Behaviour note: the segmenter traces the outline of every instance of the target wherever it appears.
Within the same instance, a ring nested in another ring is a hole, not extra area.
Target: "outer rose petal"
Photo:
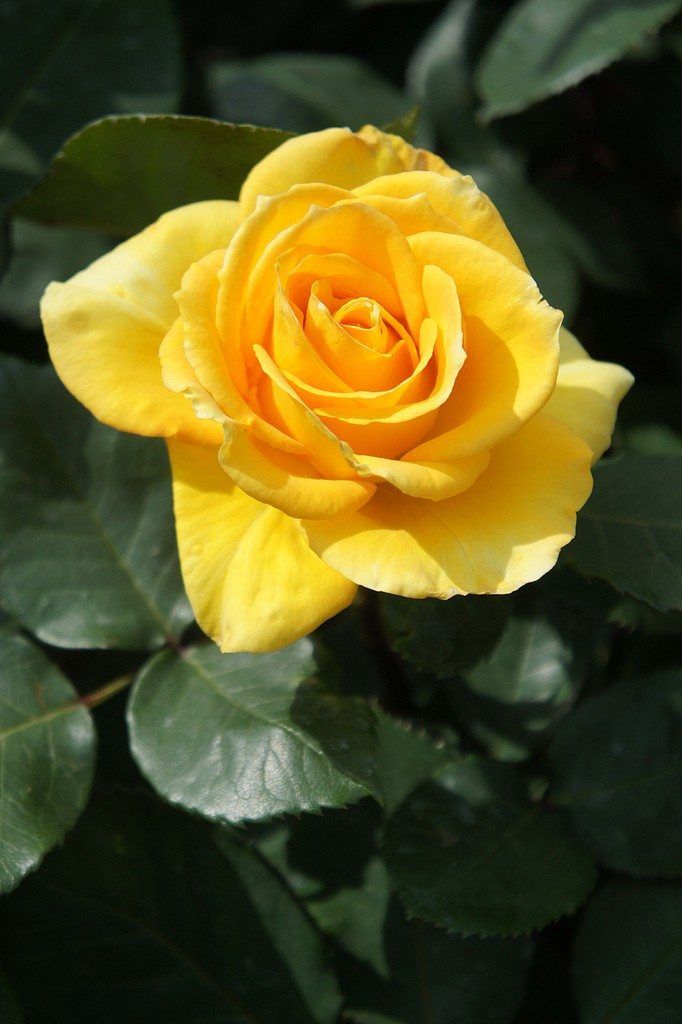
[[[555,563],[560,549],[574,537],[576,514],[591,492],[591,450],[559,422],[540,414],[493,450],[488,468],[465,493],[439,502],[411,498],[387,488],[380,489],[372,500],[358,512],[327,522],[302,522],[312,547],[327,563],[357,583],[376,590],[418,598],[434,596],[444,599],[460,593],[508,593],[544,575]]]
[[[286,192],[292,185],[316,182],[351,189],[380,176],[418,169],[452,173],[445,163],[434,155],[412,147],[397,136],[384,133],[368,125],[356,134],[345,128],[332,128],[299,136],[282,143],[255,166],[246,178],[240,193],[242,216],[246,218],[254,209],[259,195],[271,196]]]
[[[97,418],[113,427],[143,435],[172,437],[201,442],[204,432],[187,400],[163,387],[158,347],[178,315],[173,296],[187,267],[213,250],[226,247],[237,226],[238,203],[223,201],[210,201],[184,206],[165,214],[143,232],[126,241],[63,284],[51,283],[42,299],[41,312],[52,361],[63,383]]]
[[[542,411],[564,423],[592,449],[595,462],[610,445],[618,406],[631,387],[634,379],[631,373],[619,365],[593,360],[568,330],[562,329],[560,333],[560,363],[556,390]]]
[[[168,445],[172,468],[175,516],[182,571],[187,593],[201,628],[225,651],[263,652],[278,649],[303,636],[351,603],[357,587],[322,562],[309,548],[305,536],[294,520],[244,494],[220,468],[217,451],[170,441]]]
[[[451,170],[448,176],[427,171],[409,171],[399,175],[391,175],[376,179],[356,188],[355,193],[359,198],[378,197],[392,197],[399,200],[408,201],[423,195],[436,213],[454,223],[462,233],[484,244],[503,255],[519,268],[525,270],[526,266],[522,256],[502,217],[493,203],[486,194],[480,191],[471,177]],[[383,206],[384,212],[390,208]]]

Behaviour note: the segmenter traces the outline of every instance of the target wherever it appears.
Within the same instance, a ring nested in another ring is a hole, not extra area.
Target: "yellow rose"
[[[294,641],[352,602],[357,585],[416,598],[511,592],[547,572],[574,533],[576,513],[591,492],[591,465],[610,443],[617,405],[633,380],[620,366],[593,361],[561,324],[562,316],[543,300],[510,233],[490,199],[439,158],[369,126],[356,133],[336,128],[288,140],[251,170],[237,202],[210,201],[175,209],[65,283],[48,286],[41,311],[52,360],[66,387],[102,421],[125,431],[167,438],[172,468],[177,535],[185,584],[199,624],[225,650],[269,651]]]

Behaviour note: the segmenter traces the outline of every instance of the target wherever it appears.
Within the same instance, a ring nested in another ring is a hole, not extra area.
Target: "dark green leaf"
[[[402,117],[405,113],[408,103],[404,96],[393,86],[360,60],[348,56],[328,54],[278,53],[246,61],[219,61],[210,65],[207,72],[207,88],[213,112],[221,119],[232,122],[252,122],[296,132],[315,131],[332,126],[348,126],[356,130],[368,122],[378,125]]]
[[[217,837],[207,825],[165,807],[151,797],[118,794],[97,799],[65,846],[5,905],[0,943],[8,975],[18,991],[29,1021],[44,1024],[90,1024],[163,1022],[167,1024],[329,1024],[336,1019],[340,1001],[321,938],[280,879],[256,855],[228,836]],[[40,984],[36,985],[36,963],[40,963]]]
[[[363,969],[348,958],[341,962],[341,977],[348,1000],[348,1018],[358,1024],[452,1024],[510,1024],[522,997],[532,946],[526,938],[493,938],[463,937],[450,934],[421,920],[407,921],[397,901],[393,900],[389,906],[383,932],[383,942],[386,967],[382,973]]]
[[[34,366],[5,358],[0,365],[0,536],[2,540],[0,580],[5,608],[46,642],[65,647],[152,648],[179,634],[192,619],[180,578],[173,527],[166,454],[162,442],[122,434],[98,424],[62,387],[51,368]]]
[[[407,90],[448,143],[454,146],[459,156],[478,141],[484,130],[473,119],[474,94],[471,83],[471,66],[480,23],[485,13],[481,5],[474,0],[451,0],[439,17],[433,22],[411,55],[406,72]]]
[[[86,122],[106,114],[121,112],[158,112],[175,110],[179,98],[180,76],[179,42],[174,18],[169,0],[149,0],[143,6],[135,0],[5,0],[0,6],[0,34],[4,57],[0,66],[0,226],[6,207],[40,177],[46,162],[65,139]]]
[[[0,1020],[5,1024],[22,1024],[24,1019],[21,1013],[14,994],[4,974],[0,970]]]
[[[526,169],[516,153],[496,144],[489,155],[465,160],[459,167],[471,174],[479,187],[493,199],[518,244],[531,273],[536,279],[544,297],[553,305],[562,310],[569,320],[577,305],[579,293],[579,277],[574,253],[576,241],[569,225],[562,215],[529,181]]]
[[[486,596],[455,597],[447,602],[429,598],[416,602],[409,599],[387,596],[382,598],[382,612],[391,644],[394,650],[421,670],[441,678],[445,678],[473,665],[489,650],[499,637],[511,608],[509,599]]]
[[[119,112],[171,112],[179,99],[179,45],[171,5],[164,0],[149,0],[143,7],[134,0],[100,0],[96,4],[85,0],[7,0],[0,9],[0,30],[3,40],[4,59],[0,76],[0,166],[7,166],[7,157],[21,148],[40,165],[48,159],[66,137],[84,123],[102,115]]]
[[[579,515],[577,535],[568,552],[568,557],[581,572],[606,579],[614,586],[661,610],[682,609],[682,456],[625,454],[597,465],[594,472],[595,486],[589,502]]]
[[[616,871],[626,871],[637,875],[666,876],[682,875],[682,803],[679,796],[682,777],[682,672],[668,672],[619,683],[580,706],[561,726],[550,747],[549,758],[552,771],[552,799],[568,809],[578,835],[590,847],[602,863]]]
[[[46,223],[88,228],[120,235],[130,235],[140,230],[167,210],[195,201],[211,199],[236,199],[243,181],[251,167],[291,135],[271,129],[226,124],[203,118],[158,115],[103,118],[73,136],[57,156],[43,181],[14,208],[18,214]]]
[[[682,455],[682,436],[664,424],[651,424],[633,428],[628,432],[625,442],[627,449],[641,455]]]
[[[128,712],[133,753],[143,773],[164,797],[211,818],[233,822],[262,819],[281,814],[342,805],[378,791],[375,779],[377,744],[371,708],[361,699],[338,696],[312,677],[317,670],[309,640],[304,640],[281,651],[268,655],[223,654],[211,643],[178,654],[164,651],[144,667],[135,685]]]
[[[621,880],[609,883],[588,905],[576,943],[574,967],[575,990],[581,1013],[581,1024],[673,1024],[679,1019],[682,1002],[682,884],[642,883]]]
[[[421,921],[408,922],[397,900],[391,897],[386,869],[376,850],[381,815],[377,806],[366,800],[356,807],[333,811],[287,823],[288,843],[275,851],[275,865],[295,886],[318,925],[340,946],[339,975],[348,1006],[347,1015],[353,1021],[377,1024],[462,1024],[508,1024],[522,995],[532,945],[527,939],[461,938]]]
[[[617,289],[634,289],[642,285],[642,269],[630,235],[625,217],[608,195],[582,182],[577,190],[574,182],[549,181],[540,185],[541,196],[551,207],[560,226],[561,239],[568,254],[589,278],[604,288]]]
[[[518,614],[510,618],[497,644],[475,667],[466,671],[463,680],[451,683],[449,689],[456,714],[495,757],[505,760],[521,760],[542,742],[549,727],[565,713],[575,698],[581,680],[583,667],[573,647],[546,616]]]
[[[382,712],[376,711],[379,748],[377,767],[377,773],[383,797],[385,812],[391,814],[415,787],[454,759],[457,755],[442,744],[436,744],[425,735],[394,719]]]
[[[567,833],[559,816],[527,801],[523,780],[511,767],[469,757],[442,771],[437,777],[415,790],[388,821],[384,852],[392,880],[410,913],[463,934],[497,935],[527,933],[577,909],[594,884],[595,872],[591,858]]]
[[[678,0],[577,0],[521,0],[505,18],[481,59],[478,72],[478,86],[485,101],[484,114],[493,117],[516,112],[541,99],[567,89],[621,57],[655,31],[680,9]]]
[[[29,329],[40,326],[39,301],[48,284],[52,281],[64,281],[103,254],[109,247],[105,239],[86,231],[45,227],[28,221],[15,220],[12,226],[12,255],[0,288],[0,314]]]
[[[452,0],[421,41],[411,58],[407,71],[408,90],[425,114],[436,126],[445,144],[446,155],[453,166],[472,175],[481,189],[490,195],[504,217],[545,297],[570,317],[577,303],[579,287],[576,251],[584,258],[587,246],[558,210],[529,182],[523,154],[512,149],[491,129],[483,127],[475,115],[471,68],[474,56],[495,10],[470,0]]]
[[[0,893],[13,889],[27,873],[35,869],[47,851],[63,838],[85,806],[90,791],[95,755],[95,734],[90,714],[78,701],[76,692],[67,680],[34,645],[18,635],[2,632],[0,636],[0,832]]]

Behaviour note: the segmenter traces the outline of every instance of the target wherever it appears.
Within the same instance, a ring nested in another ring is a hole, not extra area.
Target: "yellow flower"
[[[185,584],[200,626],[225,650],[269,651],[294,641],[352,602],[357,585],[416,598],[510,592],[548,572],[574,533],[576,513],[591,492],[591,465],[609,445],[618,403],[631,385],[631,375],[619,366],[594,361],[561,325],[562,315],[544,301],[498,211],[474,183],[433,155],[368,126],[357,133],[336,128],[288,140],[253,168],[237,201],[210,201],[175,209],[65,283],[48,286],[41,311],[52,359],[63,382],[101,421],[123,430],[168,439],[178,540]]]

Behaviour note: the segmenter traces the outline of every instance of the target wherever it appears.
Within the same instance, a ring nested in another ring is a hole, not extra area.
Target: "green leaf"
[[[599,464],[594,471],[595,487],[589,502],[579,515],[577,537],[568,550],[568,557],[580,572],[605,579],[619,590],[626,592],[660,610],[682,609],[682,456],[624,454]]]
[[[490,118],[517,112],[546,97],[561,92],[616,61],[654,32],[680,9],[680,0],[639,0],[635,5],[629,0],[523,0],[512,8],[483,54],[478,70],[477,85],[485,102],[484,115]]]
[[[39,301],[50,281],[64,281],[102,255],[109,247],[105,239],[84,231],[44,227],[35,223],[18,219],[12,225],[12,256],[0,287],[0,314],[26,328],[36,328],[40,326]]]
[[[583,666],[573,646],[546,615],[520,613],[510,618],[496,645],[475,667],[464,672],[462,681],[453,681],[448,688],[457,717],[466,722],[469,729],[494,757],[506,760],[522,760],[542,742],[551,726],[567,712],[576,696],[583,674]]]
[[[455,167],[472,175],[478,186],[493,199],[505,219],[545,297],[569,317],[577,306],[580,288],[577,262],[587,260],[586,251],[593,252],[581,235],[528,178],[524,156],[516,152],[491,129],[483,127],[475,115],[472,70],[474,57],[494,10],[471,0],[453,0],[433,23],[413,54],[407,72],[409,92],[438,130],[444,142],[446,159]]]
[[[418,602],[405,598],[382,596],[381,607],[390,643],[394,650],[420,670],[428,672],[439,678],[446,678],[465,668],[473,665],[487,652],[500,636],[511,607],[508,598],[477,596],[456,597],[446,602],[435,599],[425,599]]]
[[[682,1004],[682,884],[647,883],[619,880],[610,882],[588,905],[575,945],[574,983],[582,1024],[670,1024],[679,1019],[679,1011]]]
[[[0,228],[5,209],[41,175],[45,164],[66,137],[86,122],[110,113],[172,111],[178,105],[180,82],[179,40],[171,5],[167,0],[149,0],[143,5],[133,0],[7,0],[0,5],[0,37],[3,41],[3,58],[0,68]]]
[[[115,793],[95,800],[64,849],[5,904],[2,959],[30,1020],[54,1024],[91,1024],[163,1022],[167,1024],[293,1024],[331,1024],[337,1017],[340,1000],[321,937],[283,883],[256,854],[226,835],[218,836],[205,824],[164,806],[150,796]],[[40,963],[40,984],[36,984],[36,963]]]
[[[40,184],[14,208],[18,214],[44,223],[83,227],[118,235],[133,235],[168,210],[192,202],[211,199],[237,199],[243,180],[254,165],[291,135],[287,133],[245,125],[231,125],[203,118],[158,115],[105,118],[88,126],[69,139]]]
[[[682,779],[682,671],[671,671],[619,683],[587,701],[562,723],[549,749],[553,802],[568,810],[577,833],[603,864],[614,870],[649,876],[682,876],[682,805],[678,796]]]
[[[639,426],[628,431],[625,441],[627,449],[641,455],[682,455],[682,436],[668,426],[659,423]]]
[[[376,852],[381,813],[375,804],[365,801],[359,805],[287,822],[288,842],[275,850],[275,866],[293,883],[319,926],[337,943],[339,975],[347,1006],[346,1014],[352,1021],[388,1024],[453,1024],[509,1024],[523,992],[532,947],[529,939],[461,938],[421,921],[408,922],[398,901],[391,894],[386,868]]]
[[[347,1017],[356,1024],[453,1024],[511,1024],[522,998],[532,947],[528,938],[493,938],[463,937],[450,934],[421,920],[407,921],[397,901],[393,900],[388,909],[383,936],[387,964],[385,974],[360,969],[348,959],[341,961],[341,979],[348,1002]]]
[[[473,55],[481,23],[487,13],[475,0],[452,0],[432,23],[412,53],[406,71],[406,79],[408,92],[434,124],[447,143],[456,146],[459,154],[479,140],[485,131],[473,119],[474,92],[471,83]]]
[[[441,744],[436,744],[427,736],[392,718],[378,709],[376,715],[379,748],[377,766],[377,773],[382,793],[385,812],[390,815],[416,786],[452,761],[458,755]]]
[[[528,179],[527,169],[518,155],[496,143],[489,155],[460,161],[459,169],[471,174],[481,190],[488,194],[497,206],[520,249],[532,275],[536,278],[542,294],[551,304],[560,309],[570,318],[578,303],[579,291],[579,276],[574,251],[578,244],[569,224],[561,214]]]
[[[548,180],[540,183],[539,190],[543,200],[551,206],[560,227],[562,241],[568,254],[590,279],[602,287],[617,290],[635,289],[642,286],[642,268],[623,214],[609,194],[599,191],[582,180],[577,190],[574,182]]]
[[[144,667],[135,685],[128,711],[132,752],[142,772],[165,798],[212,819],[233,822],[262,819],[282,814],[343,805],[378,791],[375,777],[377,744],[373,714],[364,700],[337,695],[313,678],[316,668],[310,641],[303,640],[281,651],[268,655],[223,654],[211,643],[177,654],[172,651],[162,652]]]
[[[166,453],[162,442],[119,433],[96,422],[64,389],[51,369],[4,358],[0,364],[0,537],[2,541],[0,580],[5,608],[45,642],[64,647],[155,648],[169,637],[177,637],[192,619],[180,578],[173,527]]]
[[[527,933],[575,910],[593,887],[596,873],[591,858],[567,833],[559,816],[527,801],[523,780],[511,767],[470,757],[442,771],[437,777],[416,789],[393,815],[386,827],[385,856],[392,880],[409,913],[463,934],[497,935]]]
[[[307,53],[277,53],[249,60],[216,61],[208,67],[206,85],[213,113],[223,120],[234,122],[253,122],[296,132],[315,131],[329,127],[346,126],[357,129],[368,122],[379,125],[403,117],[409,103],[399,90],[358,58],[343,55]]]
[[[82,0],[7,0],[0,9],[0,29],[3,40],[4,59],[0,76],[0,166],[4,167],[11,148],[21,144],[41,165],[73,130],[103,114],[131,112],[172,112],[179,99],[179,42],[171,5],[164,0],[150,0],[142,7],[134,0],[101,0],[97,4]]]
[[[89,796],[95,757],[95,734],[90,714],[78,700],[76,692],[68,681],[33,644],[21,637],[3,631],[0,635],[0,842],[0,893],[15,888],[23,877],[38,866],[46,852],[63,838],[83,809]]]

